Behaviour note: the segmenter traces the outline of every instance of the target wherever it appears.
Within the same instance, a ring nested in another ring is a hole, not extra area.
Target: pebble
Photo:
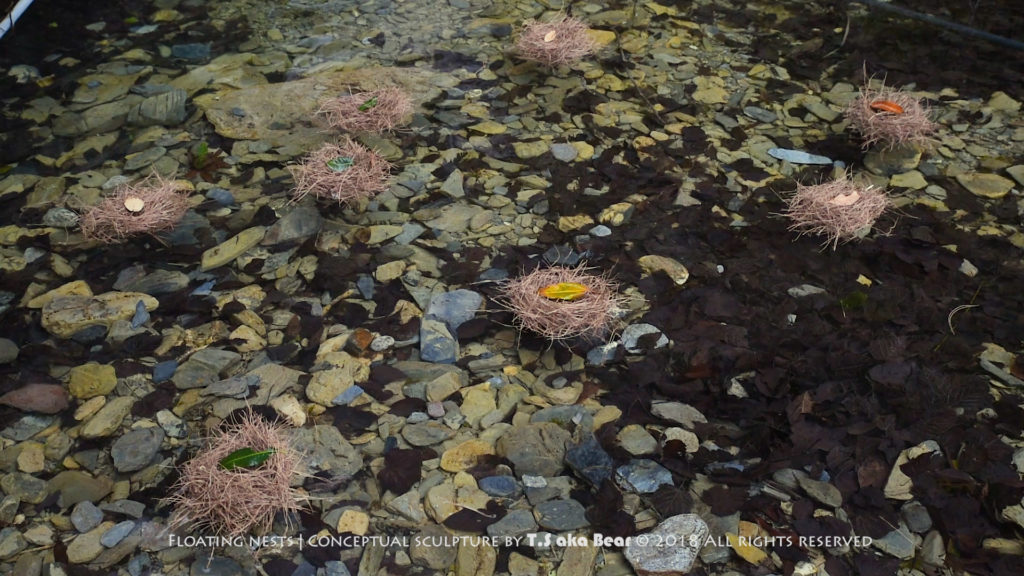
[[[584,441],[568,449],[565,459],[568,466],[579,475],[595,486],[599,486],[603,481],[611,476],[613,467],[613,461],[611,457],[601,446],[593,436],[589,434]]]
[[[528,533],[536,532],[539,527],[532,512],[528,510],[512,510],[497,522],[488,526],[487,531],[488,535],[495,538],[518,537]]]
[[[621,429],[617,435],[617,439],[620,446],[632,455],[636,456],[654,453],[658,446],[657,442],[653,437],[643,426],[636,424],[631,424]]]
[[[656,402],[652,404],[652,412],[655,416],[681,424],[684,428],[693,429],[695,423],[707,423],[706,417],[695,408],[687,404],[676,402]]]
[[[474,318],[483,303],[484,298],[481,294],[467,289],[460,289],[434,295],[424,313],[444,322],[451,333],[455,334],[462,324]]]
[[[115,468],[122,473],[140,470],[150,463],[158,453],[165,436],[162,428],[154,427],[129,431],[114,441],[111,447],[111,455]]]
[[[23,411],[38,412],[45,414],[58,414],[69,407],[69,397],[63,386],[54,384],[35,384],[27,385],[8,392],[0,396],[0,404],[10,406]]]
[[[683,514],[667,518],[648,534],[648,540],[630,539],[624,551],[625,557],[638,574],[660,575],[685,574],[690,571],[703,545],[710,533],[708,526],[699,516],[692,514]],[[648,545],[652,541],[679,542],[677,546],[668,547]]]
[[[107,548],[112,548],[122,541],[135,527],[135,521],[127,520],[119,523],[103,534],[100,539],[100,544]]]
[[[771,148],[766,152],[771,156],[777,159],[796,164],[830,165],[834,162],[828,157],[808,153],[803,151],[777,148]]]
[[[403,426],[401,433],[403,438],[412,446],[429,446],[438,444],[454,436],[455,431],[445,425],[432,421]]]
[[[568,499],[566,500],[550,500],[536,505],[534,514],[539,526],[546,529],[558,532],[581,529],[591,525],[586,517],[586,511],[582,504],[574,500]]]
[[[152,374],[153,384],[159,384],[165,382],[171,379],[178,367],[178,361],[171,359],[156,364],[153,368]]]
[[[570,144],[564,143],[554,143],[550,145],[550,150],[554,158],[563,162],[570,162],[576,159],[579,155],[579,153],[575,147]]]
[[[81,436],[88,439],[106,437],[111,435],[119,429],[124,418],[128,416],[134,404],[134,398],[128,397],[117,397],[110,400],[83,425],[80,431]]]
[[[287,213],[268,228],[260,243],[265,246],[279,246],[297,242],[303,240],[320,232],[324,221],[316,207],[310,206],[298,206]]]
[[[648,494],[656,492],[663,485],[673,486],[672,473],[655,462],[647,459],[636,459],[616,469],[616,478],[620,485],[638,494]]]
[[[171,54],[173,57],[194,62],[204,60],[210,57],[210,45],[203,43],[190,43],[186,44],[179,44],[171,46]]]
[[[635,354],[657,349],[663,348],[669,344],[668,338],[656,327],[650,324],[642,323],[628,325],[620,335],[620,341],[627,352]],[[646,346],[641,346],[640,341],[641,338],[645,338],[645,341],[650,343]],[[657,339],[652,336],[657,334]]]
[[[999,199],[1005,196],[1013,189],[1014,185],[1013,181],[997,174],[985,173],[965,173],[956,176],[957,182],[973,194],[981,197],[993,199]]]
[[[555,476],[562,470],[566,452],[566,446],[571,438],[571,434],[552,422],[538,422],[508,429],[499,439],[496,445],[497,454],[513,462],[514,470],[518,476],[528,475]]]
[[[93,529],[101,523],[103,519],[103,511],[89,501],[79,502],[73,509],[70,518],[70,519],[76,530],[83,534]]]
[[[478,484],[479,488],[489,495],[502,498],[514,498],[519,492],[519,487],[514,477],[510,476],[490,476],[479,479]]]
[[[455,362],[458,356],[459,347],[458,342],[453,336],[444,322],[434,318],[426,317],[421,321],[420,332],[420,357],[425,361],[446,364],[451,364]]]

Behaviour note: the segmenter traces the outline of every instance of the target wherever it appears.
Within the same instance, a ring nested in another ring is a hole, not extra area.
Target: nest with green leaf
[[[370,198],[390,187],[390,163],[374,151],[364,147],[350,139],[346,138],[337,144],[328,143],[304,157],[300,164],[287,166],[295,181],[293,196],[296,201],[310,194],[321,199],[327,199],[347,204]]]
[[[236,537],[249,535],[253,531],[259,534],[268,534],[278,513],[285,513],[285,517],[304,508],[308,501],[307,496],[290,485],[300,472],[301,456],[292,449],[281,425],[269,422],[250,411],[237,421],[222,429],[209,439],[205,448],[183,466],[173,493],[167,500],[175,506],[170,527],[211,532],[220,536]]]
[[[408,122],[411,118],[413,110],[412,100],[404,91],[396,87],[386,87],[376,90],[351,94],[323,101],[316,115],[324,117],[326,123],[333,128],[353,133],[366,132],[383,133],[392,131]]]

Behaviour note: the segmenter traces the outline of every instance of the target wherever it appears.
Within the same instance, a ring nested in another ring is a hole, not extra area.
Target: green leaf
[[[343,172],[354,165],[354,158],[341,156],[332,159],[326,162],[327,167],[336,172]]]
[[[378,102],[377,97],[372,97],[359,106],[358,110],[364,112],[369,110],[376,106],[377,106]]]
[[[863,307],[869,296],[860,290],[852,292],[840,300],[840,304],[844,310],[851,310]]]
[[[265,462],[275,452],[274,448],[262,451],[257,451],[250,448],[243,448],[230,454],[219,462],[220,466],[227,470],[233,470],[239,468],[256,468]]]

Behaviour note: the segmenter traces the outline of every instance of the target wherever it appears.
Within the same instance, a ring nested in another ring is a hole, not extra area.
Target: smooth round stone
[[[570,162],[576,159],[579,154],[577,149],[570,144],[564,143],[556,143],[551,145],[550,149],[553,156],[558,160],[565,162]]]

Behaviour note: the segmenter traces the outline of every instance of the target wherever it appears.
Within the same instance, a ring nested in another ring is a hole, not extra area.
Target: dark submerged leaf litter
[[[928,509],[950,546],[949,566],[979,574],[1016,574],[1015,560],[981,548],[983,538],[1015,535],[999,514],[1004,507],[1021,502],[1024,486],[999,435],[1019,436],[1024,410],[1011,398],[993,399],[976,359],[983,342],[1018,342],[1024,321],[1021,263],[999,239],[970,234],[939,213],[909,207],[892,234],[824,253],[812,240],[791,240],[773,189],[754,190],[767,201],[744,203],[738,211],[751,226],[732,229],[709,208],[729,201],[722,176],[708,175],[693,195],[705,203],[693,209],[672,206],[677,183],[664,169],[671,164],[703,171],[689,156],[714,151],[699,125],[684,129],[679,147],[658,143],[641,158],[630,146],[613,146],[581,167],[539,157],[532,168],[551,177],[549,223],[560,215],[592,213],[635,192],[646,196],[630,225],[582,245],[550,224],[542,237],[547,245],[569,244],[625,286],[636,286],[652,305],[640,320],[660,327],[674,345],[586,372],[603,403],[617,406],[624,415],[596,437],[617,466],[628,459],[614,444],[615,432],[628,424],[662,423],[649,411],[652,398],[661,397],[690,403],[713,423],[698,425],[701,439],[719,446],[688,456],[678,442],[665,443],[656,459],[673,473],[676,486],[663,486],[645,499],[665,516],[692,511],[694,495],[684,489],[697,473],[708,473],[717,484],[698,496],[717,516],[739,512],[772,530],[807,536],[847,534],[849,525],[833,517],[814,517],[814,503],[796,494],[791,515],[784,514],[776,500],[749,496],[749,489],[784,467],[829,474],[857,533],[881,538],[898,522],[898,507],[880,493],[900,451],[930,438],[938,441],[943,453],[918,457],[901,467],[914,481],[914,497]],[[834,76],[852,79],[863,66],[871,74],[886,70],[890,84],[916,83],[921,90],[955,86],[963,98],[1002,89],[1020,100],[1024,57],[953,36],[963,65],[948,67],[930,28],[909,26],[896,18],[881,17],[855,20]],[[151,353],[160,342],[134,338],[115,351],[101,340],[51,342],[32,313],[8,311],[0,333],[23,343],[19,367],[1,366],[0,394],[30,382],[44,382],[47,365],[88,360],[117,363],[120,377],[141,370],[124,357]],[[820,33],[846,24],[841,6],[807,6],[806,14],[774,26],[773,15],[748,9],[693,12],[696,21],[717,17],[732,25],[758,24],[751,46],[766,60],[788,59],[797,77],[818,78],[822,55],[837,46],[833,37],[816,47]],[[78,271],[97,293],[111,289],[119,271],[137,261],[167,262],[195,256],[216,242],[204,237],[193,251],[133,240],[120,249],[99,251]],[[612,536],[636,531],[618,488],[608,480],[584,486],[591,526]],[[372,318],[359,306],[337,306],[329,320],[389,333],[418,331],[416,322],[400,327],[389,315],[404,290],[396,282],[375,286],[379,313]],[[321,257],[313,291],[352,282],[381,262],[371,249],[354,245],[351,257]],[[429,449],[387,451],[378,479],[382,487],[402,494],[420,481],[420,463],[437,455]],[[155,326],[201,324],[216,313],[212,300],[190,295],[191,287],[162,298]],[[830,574],[893,574],[900,561],[864,552],[826,559]],[[642,277],[636,259],[648,253],[669,256],[688,264],[692,278],[682,289],[660,276]],[[564,114],[583,114],[595,139],[623,138],[622,128],[600,127],[587,117],[607,97],[585,90],[565,99]],[[444,261],[443,277],[454,285],[478,279],[483,253],[468,251],[458,258],[441,249],[430,249]],[[485,511],[462,511],[445,522],[453,529],[479,533],[505,513],[494,501]],[[332,424],[348,436],[372,427],[376,416],[351,407],[328,409]],[[1022,24],[998,7],[981,5],[974,25],[1010,37]],[[491,263],[512,273],[534,266],[546,247],[507,248]],[[164,384],[134,405],[133,416],[150,416],[173,405],[174,387]],[[840,135],[818,143],[816,150],[855,165],[862,158],[857,144]],[[949,190],[948,205],[981,222],[984,207],[955,183],[938,179]],[[964,17],[970,3],[902,0],[906,7]],[[437,70],[484,66],[469,55],[438,51],[430,59]],[[326,318],[304,316],[288,338],[321,339]],[[487,336],[507,317],[497,313],[458,332],[464,341]],[[4,289],[22,293],[46,261],[4,277]],[[384,385],[400,376],[379,368],[366,389],[384,402]],[[511,135],[491,137],[492,157],[513,159]],[[314,359],[307,351],[276,351],[286,360],[307,371]],[[823,287],[827,293],[795,299],[785,289],[807,283]],[[748,373],[747,399],[727,395],[730,379]],[[7,201],[0,211],[5,222],[23,222],[32,217]],[[35,149],[22,144],[0,154],[2,162],[20,161]],[[979,306],[956,317],[956,334],[946,324],[950,309],[965,301]],[[402,417],[425,407],[411,399],[394,402],[391,412]],[[739,161],[730,167],[754,182],[765,176],[752,166]],[[981,270],[974,279],[957,272],[965,255]],[[221,289],[238,283],[233,271],[215,271]],[[17,246],[50,248],[51,239],[25,238]],[[3,405],[0,420],[6,427],[22,414]],[[606,186],[610,191],[598,200],[577,191]],[[331,555],[321,549],[305,554],[317,566]],[[675,100],[644,94],[670,110],[681,107]],[[545,344],[525,334],[520,345],[540,349]],[[268,565],[268,573],[290,573],[285,563]],[[65,547],[57,542],[54,558],[67,564]],[[23,129],[17,120],[2,119],[3,130]],[[784,562],[806,559],[800,551],[789,549]],[[57,89],[71,90],[75,78],[64,77]],[[807,169],[799,177],[806,182],[822,175]],[[39,26],[31,12],[19,27]],[[608,66],[630,64],[611,54]],[[727,462],[750,462],[737,468],[715,466]],[[465,172],[481,167],[471,161],[459,166]],[[862,275],[873,280],[867,288],[855,281]],[[29,59],[14,51],[9,60]],[[611,161],[622,154],[628,166]],[[74,574],[92,573],[75,565]]]

